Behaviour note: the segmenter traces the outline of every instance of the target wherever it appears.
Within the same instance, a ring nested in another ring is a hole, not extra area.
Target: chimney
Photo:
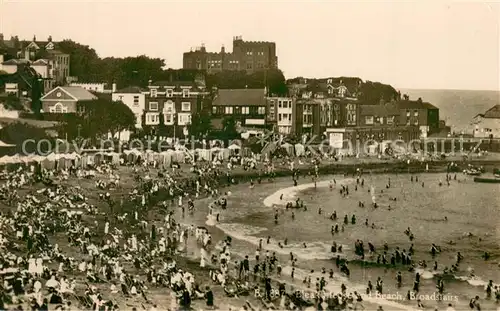
[[[0,33],[0,42],[3,42],[4,41],[4,37],[3,33]]]
[[[115,93],[117,89],[117,85],[118,84],[114,83],[112,85],[112,93]]]
[[[48,42],[52,42],[52,37],[50,34],[47,40]]]
[[[34,34],[33,38],[33,42],[37,41],[36,40],[36,36]]]
[[[223,53],[225,53],[225,48],[223,44],[221,48],[221,53],[225,54]]]

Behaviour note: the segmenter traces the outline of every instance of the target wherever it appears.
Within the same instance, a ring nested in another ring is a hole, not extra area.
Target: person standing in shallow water
[[[209,286],[207,286],[205,295],[206,303],[207,307],[211,309],[214,308],[214,296],[212,291]]]

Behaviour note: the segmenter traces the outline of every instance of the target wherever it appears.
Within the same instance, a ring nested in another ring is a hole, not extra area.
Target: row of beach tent
[[[125,162],[132,163],[138,160],[139,158],[149,163],[154,162],[163,167],[168,167],[173,163],[182,163],[188,157],[193,157],[196,155],[198,159],[202,159],[207,161],[222,160],[227,160],[231,155],[239,153],[241,148],[237,145],[232,145],[228,148],[220,148],[216,147],[209,149],[196,149],[194,154],[186,148],[180,148],[176,150],[171,149],[160,152],[155,152],[151,150],[142,151],[135,149],[125,150],[122,154],[111,151],[103,150],[96,150],[81,154],[75,152],[71,153],[51,153],[47,155],[22,155],[18,154],[0,157],[0,166],[23,164],[27,164],[40,163],[42,167],[49,169],[60,168],[67,168],[71,166],[80,167],[85,167],[90,164],[99,164],[103,161],[114,164],[120,164],[122,157]]]

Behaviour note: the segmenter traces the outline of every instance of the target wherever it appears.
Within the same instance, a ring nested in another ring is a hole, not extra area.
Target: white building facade
[[[116,91],[117,92],[112,93],[112,101],[122,101],[125,105],[129,107],[136,117],[136,128],[142,128],[142,116],[145,109],[145,97],[146,95],[143,90],[137,87],[129,87],[124,89]]]

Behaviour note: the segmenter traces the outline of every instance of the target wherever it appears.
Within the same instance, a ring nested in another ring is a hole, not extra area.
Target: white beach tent
[[[132,149],[128,150],[124,150],[123,153],[125,154],[127,162],[135,162],[138,158],[142,156],[142,152],[136,149]]]
[[[58,161],[59,157],[57,154],[54,153],[48,154],[42,162],[42,167],[48,169],[54,169],[56,161]]]
[[[197,148],[196,151],[198,155],[200,160],[211,161],[211,154],[212,154],[211,150],[207,149]]]
[[[294,146],[288,143],[285,143],[280,146],[285,149],[288,155],[292,156],[294,153]]]
[[[172,161],[172,154],[174,153],[173,150],[165,150],[167,151],[162,151],[159,156],[159,164],[163,166],[163,168],[167,168],[171,165]]]
[[[305,150],[304,145],[303,145],[299,143],[298,143],[294,145],[295,149],[295,155],[298,156],[304,156],[305,154]]]
[[[6,156],[8,155],[1,157],[0,160],[0,165],[5,165],[10,164],[10,156]]]
[[[241,149],[242,148],[238,145],[234,143],[230,145],[227,149],[228,149],[230,154],[239,154]]]
[[[11,156],[9,160],[11,164],[12,163],[14,164],[23,163],[24,161],[23,157],[22,157],[18,154],[14,154],[16,155]]]

